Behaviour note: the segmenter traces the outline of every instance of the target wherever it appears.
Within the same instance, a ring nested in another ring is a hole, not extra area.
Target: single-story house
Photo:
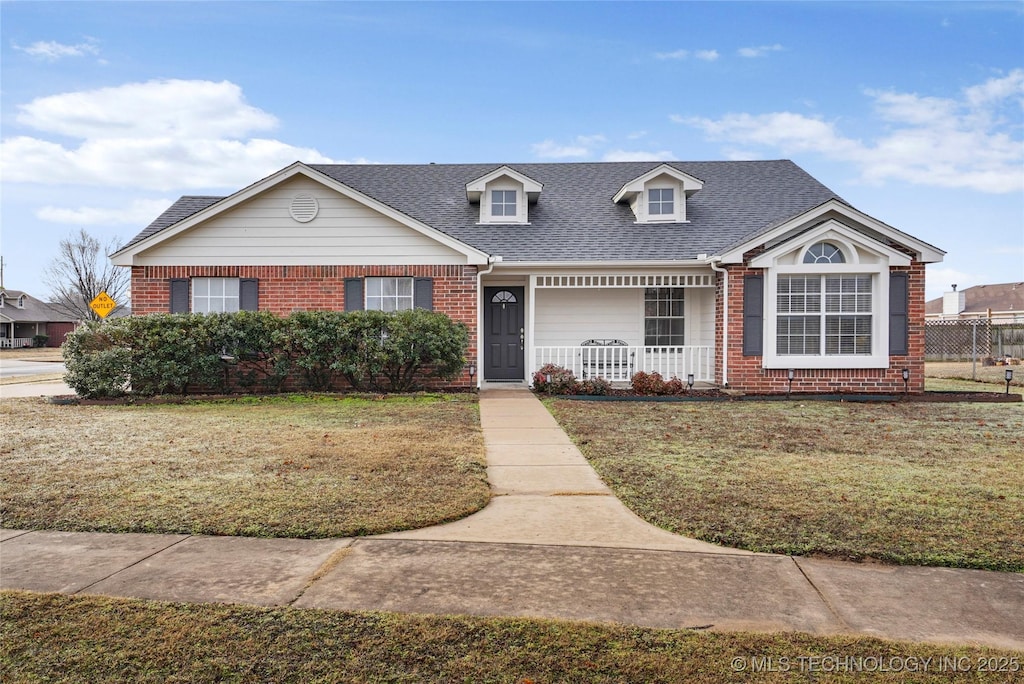
[[[47,335],[46,347],[59,347],[63,342],[66,335],[75,328],[77,322],[23,291],[0,288],[0,348],[18,348],[34,346],[34,338],[39,335]]]
[[[1024,282],[978,285],[957,291],[956,284],[941,297],[926,302],[926,320],[986,319],[999,323],[1024,322]]]
[[[471,335],[470,367],[456,385],[486,382],[527,382],[547,362],[570,368],[580,377],[596,375],[622,382],[640,370],[754,392],[774,392],[791,391],[923,392],[925,264],[941,261],[945,252],[861,212],[791,162],[777,161],[375,165],[291,165],[226,197],[183,196],[111,258],[116,265],[130,267],[133,313],[264,309],[283,315],[298,309],[431,308],[467,324]]]

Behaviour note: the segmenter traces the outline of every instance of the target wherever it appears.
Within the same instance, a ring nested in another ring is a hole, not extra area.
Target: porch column
[[[526,356],[524,366],[524,370],[526,374],[526,381],[528,385],[532,384],[532,378],[536,356],[535,347],[535,332],[536,290],[537,276],[532,274],[529,276],[528,289],[528,299],[526,335],[527,339],[526,350]]]

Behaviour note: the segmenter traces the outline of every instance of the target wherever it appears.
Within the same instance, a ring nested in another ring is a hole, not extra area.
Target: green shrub
[[[325,311],[297,312],[284,319],[267,312],[246,312],[215,314],[155,314],[87,324],[70,336],[64,352],[69,371],[69,383],[82,397],[119,396],[128,390],[143,396],[172,393],[184,394],[194,387],[219,390],[279,391],[291,374],[300,375],[308,389],[330,392],[342,376],[356,389],[380,391],[406,391],[416,388],[426,378],[454,379],[463,371],[469,338],[466,326],[438,313],[419,310],[390,313],[367,311],[345,313]]]
[[[346,314],[346,342],[339,349],[341,354],[335,366],[355,389],[399,392],[416,389],[425,378],[453,379],[461,373],[465,365],[465,354],[469,341],[468,330],[464,324],[453,321],[446,315],[421,309],[414,309],[396,312],[358,311]]]
[[[106,398],[123,396],[127,391],[130,380],[129,370],[131,358],[130,350],[118,342],[118,331],[101,322],[89,322],[68,334],[62,347],[62,353],[67,371],[64,378],[65,383],[83,398]]]
[[[345,312],[327,311],[297,311],[284,319],[273,335],[272,339],[281,356],[291,368],[297,369],[301,374],[307,388],[316,391],[329,391],[333,389],[337,373],[341,371],[343,365],[338,359],[349,354],[350,340]]]
[[[49,340],[49,336],[45,334],[38,334],[34,335],[32,339],[33,347],[38,348],[46,347],[45,346]]]

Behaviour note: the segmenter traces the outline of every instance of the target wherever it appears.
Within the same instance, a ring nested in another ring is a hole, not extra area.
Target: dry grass
[[[63,361],[62,351],[60,347],[54,348],[45,347],[39,348],[0,349],[0,362],[7,360],[16,360],[46,362],[56,362]]]
[[[1021,393],[1021,388],[1024,388],[1024,366],[983,366],[980,362],[973,365],[969,362],[927,362],[925,365],[926,389],[930,391],[991,391],[1004,392],[1006,388],[1005,373],[1006,369],[1013,370],[1014,376],[1010,384],[1010,392]]]
[[[548,402],[554,414],[619,498],[648,521],[677,533],[733,547],[800,555],[823,555],[854,560],[870,558],[895,563],[1024,571],[1024,406],[1017,404],[855,404],[816,402],[742,402],[669,404],[562,401]]]
[[[787,682],[980,682],[979,664],[1005,669],[988,681],[1013,681],[1024,665],[1024,653],[983,648],[912,644],[849,636],[824,637],[799,634],[714,633],[549,620],[429,616],[255,608],[242,606],[172,604],[131,600],[8,592],[0,596],[0,679],[6,682],[51,681],[100,682],[531,682],[683,682],[696,684],[730,681]],[[828,672],[840,658],[869,665],[866,672]],[[893,662],[914,665],[916,670],[894,670]],[[878,671],[879,657],[890,671]]]
[[[427,526],[463,517],[485,506],[489,498],[476,398],[430,395],[382,399],[282,397],[156,406],[54,406],[35,399],[5,400],[0,407],[4,428],[0,443],[0,510],[3,525],[10,528],[264,536],[325,537],[359,535]]]

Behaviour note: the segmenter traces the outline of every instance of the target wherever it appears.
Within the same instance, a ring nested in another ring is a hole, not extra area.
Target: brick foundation
[[[302,310],[345,310],[344,283],[346,278],[387,276],[396,277],[428,277],[433,279],[433,309],[467,325],[470,338],[467,360],[477,362],[477,267],[454,265],[412,265],[407,266],[133,266],[131,275],[132,313],[138,315],[169,312],[170,308],[170,281],[175,278],[216,277],[254,278],[258,280],[259,309],[283,316]],[[461,377],[449,383],[434,383],[447,389],[473,388],[467,369]]]

